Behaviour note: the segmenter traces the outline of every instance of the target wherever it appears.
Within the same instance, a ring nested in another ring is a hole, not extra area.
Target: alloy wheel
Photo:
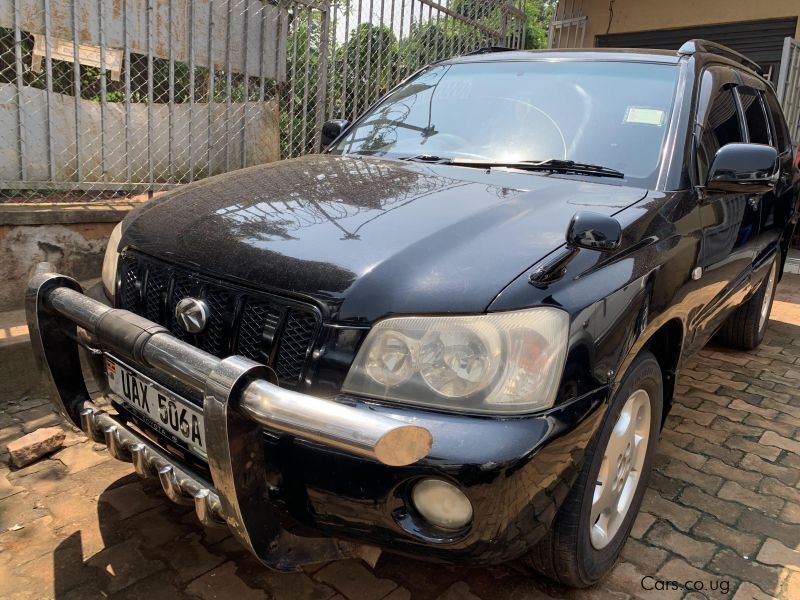
[[[632,502],[640,481],[650,436],[651,412],[649,395],[644,389],[638,389],[630,394],[619,415],[606,445],[592,500],[590,527],[590,539],[593,547],[598,550],[607,546],[614,537],[624,521]]]

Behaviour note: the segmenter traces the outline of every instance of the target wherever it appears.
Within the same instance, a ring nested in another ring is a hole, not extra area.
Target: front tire
[[[773,261],[767,276],[760,286],[759,290],[747,301],[738,307],[725,322],[719,332],[719,336],[722,342],[730,347],[743,350],[752,350],[758,347],[763,340],[766,330],[778,281],[779,253]]]
[[[641,505],[655,453],[660,428],[663,402],[663,389],[661,369],[655,357],[649,351],[643,351],[634,361],[611,402],[599,431],[587,448],[587,458],[577,480],[555,518],[552,528],[527,558],[534,568],[553,580],[572,587],[587,587],[597,582],[613,568],[627,539]]]

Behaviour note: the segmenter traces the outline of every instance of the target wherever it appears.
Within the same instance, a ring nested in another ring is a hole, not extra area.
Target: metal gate
[[[777,87],[777,94],[783,108],[794,144],[800,144],[800,44],[791,37],[785,37]]]
[[[548,48],[580,48],[584,46],[587,18],[583,10],[584,0],[563,0],[558,2],[553,13],[548,33]]]
[[[281,93],[283,106],[281,116],[285,134],[282,138],[282,157],[292,157],[319,150],[321,124],[329,118],[354,119],[385,92],[421,67],[432,62],[487,46],[525,48],[527,18],[524,9],[524,0],[440,0],[339,0],[330,2],[299,2],[290,7],[287,59],[287,81]]]

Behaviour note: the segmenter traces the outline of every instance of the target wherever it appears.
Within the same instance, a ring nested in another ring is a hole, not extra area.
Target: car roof
[[[606,49],[590,48],[586,49],[531,50],[517,51],[495,51],[459,56],[443,61],[437,64],[456,64],[461,63],[484,62],[533,61],[542,60],[577,60],[600,61],[652,62],[668,64],[677,64],[681,58],[677,51],[663,50],[611,48]]]
[[[487,50],[443,60],[434,64],[449,64],[470,63],[561,60],[568,61],[605,61],[677,64],[692,55],[703,63],[720,63],[748,73],[766,82],[762,73],[754,70],[747,65],[716,52],[700,50],[689,54],[673,50],[626,48],[587,48],[583,49],[506,50]]]

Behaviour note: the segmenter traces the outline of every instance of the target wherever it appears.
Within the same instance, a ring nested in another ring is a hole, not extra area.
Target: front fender
[[[623,226],[623,244],[614,254],[581,249],[567,267],[563,277],[545,287],[530,285],[529,278],[539,265],[535,265],[501,292],[488,310],[509,310],[537,304],[549,304],[565,308],[571,316],[568,362],[562,389],[568,389],[577,369],[582,369],[586,387],[609,384],[616,389],[636,356],[666,324],[676,321],[681,331],[678,352],[680,356],[687,340],[686,323],[702,301],[702,286],[690,276],[698,260],[701,236],[699,213],[691,194],[675,193],[643,201],[615,215]],[[566,394],[558,400],[563,401],[570,397]]]

